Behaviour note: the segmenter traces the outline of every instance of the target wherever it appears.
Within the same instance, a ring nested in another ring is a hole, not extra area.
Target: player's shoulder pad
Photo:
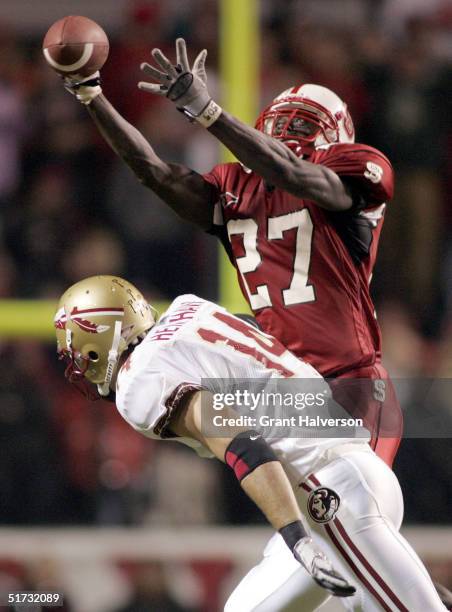
[[[378,160],[387,165],[391,166],[389,159],[383,153],[372,146],[360,143],[341,143],[331,145],[327,147],[318,149],[315,154],[315,163],[326,165],[334,163],[344,162],[368,160]]]
[[[199,311],[206,305],[210,303],[209,301],[194,294],[184,294],[177,297],[170,305],[166,312],[162,316],[158,323],[162,322],[164,318],[170,318],[180,312],[187,311],[193,315],[185,318],[194,318],[195,314]]]
[[[345,181],[351,182],[362,191],[364,197],[370,205],[374,205],[392,200],[394,185],[394,172],[391,164],[387,157],[380,151],[371,146],[359,143],[341,143],[316,151],[311,161],[325,166],[337,173]]]
[[[180,330],[187,329],[186,325],[199,318],[206,310],[210,302],[193,294],[184,294],[176,298],[162,314],[156,323],[150,330],[143,342],[144,345],[151,344],[157,341],[161,344],[171,343],[180,337]]]
[[[168,309],[169,310],[170,308],[177,307],[182,304],[185,303],[202,303],[206,302],[206,300],[194,294],[182,294],[178,296],[177,296],[170,305]]]
[[[237,162],[232,163],[222,163],[215,165],[209,172],[202,174],[203,178],[212,184],[221,189],[222,184],[226,181],[227,177],[232,173],[236,173],[242,166]]]
[[[214,166],[210,172],[203,174],[204,179],[215,187],[221,192],[228,189],[234,188],[248,175],[253,175],[252,171],[239,162],[231,162],[227,163],[224,163]]]

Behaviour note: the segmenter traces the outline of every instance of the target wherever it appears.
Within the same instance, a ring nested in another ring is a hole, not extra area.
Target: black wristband
[[[279,532],[283,538],[289,549],[293,552],[296,544],[303,538],[309,536],[305,529],[301,520],[297,520],[279,529]]]

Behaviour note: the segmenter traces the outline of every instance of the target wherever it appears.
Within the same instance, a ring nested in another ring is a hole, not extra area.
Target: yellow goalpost
[[[222,84],[223,88],[222,101],[224,108],[246,123],[253,124],[257,118],[259,90],[259,12],[258,0],[222,0],[220,16],[220,49]],[[230,263],[222,248],[219,257],[219,300],[221,304],[234,312],[249,312],[249,307],[242,295],[236,277],[236,271]],[[233,157],[227,149],[222,148],[222,162],[233,161]]]

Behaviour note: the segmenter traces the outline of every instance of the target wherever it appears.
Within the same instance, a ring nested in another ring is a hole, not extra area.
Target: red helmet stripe
[[[99,308],[83,309],[79,310],[75,305],[71,312],[71,316],[75,315],[79,315],[83,314],[84,315],[88,314],[96,316],[105,315],[115,315],[124,316],[124,308]]]

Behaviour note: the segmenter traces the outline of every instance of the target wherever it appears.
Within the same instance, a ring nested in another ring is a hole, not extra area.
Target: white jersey
[[[316,379],[323,387],[327,387],[320,374],[311,366],[296,357],[275,339],[229,313],[222,307],[193,295],[181,295],[174,301],[141,343],[136,347],[117,375],[116,405],[123,418],[135,429],[150,438],[170,439],[182,442],[192,447],[202,456],[213,456],[196,440],[174,437],[168,426],[171,417],[187,394],[200,389],[206,389],[212,392],[227,391],[230,381],[249,380],[258,381],[264,387],[277,379]],[[264,437],[287,468],[288,474],[299,480],[300,475],[311,472],[330,448],[352,442],[362,444],[368,440],[349,438],[321,438],[269,437],[264,432]]]

